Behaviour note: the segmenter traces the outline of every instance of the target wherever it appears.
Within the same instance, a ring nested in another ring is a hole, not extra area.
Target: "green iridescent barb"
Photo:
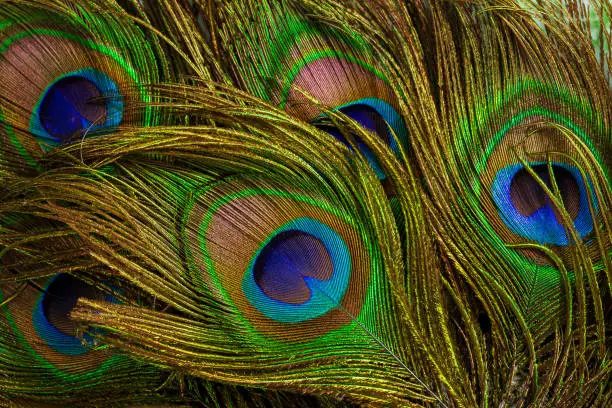
[[[473,1],[199,0],[29,0],[0,2],[0,392],[0,406],[15,407],[338,407],[342,406],[453,407],[523,406],[606,407],[611,399],[610,333],[612,329],[612,109],[610,1],[538,0]]]

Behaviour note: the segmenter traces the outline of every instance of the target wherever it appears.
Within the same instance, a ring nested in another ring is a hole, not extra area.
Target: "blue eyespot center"
[[[110,78],[103,73],[93,69],[87,68],[62,76],[48,86],[34,111],[30,124],[30,131],[46,144],[59,145],[81,139],[85,135],[97,135],[110,132],[120,123],[123,113],[123,101],[116,85]]]
[[[274,237],[263,249],[255,262],[253,274],[256,283],[266,295],[273,299],[291,304],[303,304],[311,298],[311,292],[304,279],[307,276],[323,281],[331,277],[333,270],[332,260],[323,243],[315,237],[305,232],[294,230],[290,230],[281,233]]]
[[[549,214],[553,214],[558,223],[562,222],[561,216],[554,207],[550,199],[542,188],[527,170],[523,168],[516,173],[511,181],[510,190],[510,197],[514,206],[521,215],[530,216],[537,211],[545,207],[550,208]],[[571,172],[558,165],[552,165],[552,171],[565,207],[573,221],[577,217],[580,206],[579,198],[580,194],[578,183],[574,178]],[[547,166],[543,164],[533,166],[534,171],[537,175],[548,187],[552,189],[551,178]]]
[[[407,129],[403,120],[397,112],[392,106],[380,99],[376,98],[363,98],[338,107],[334,110],[341,112],[357,122],[365,129],[375,133],[389,146],[394,153],[399,154],[399,143],[407,147]],[[355,137],[356,144],[359,151],[364,155],[380,180],[384,180],[386,176],[380,165],[372,152],[359,137]],[[321,115],[314,123],[314,125],[325,131],[344,144],[350,147],[348,142],[339,130],[332,124],[324,121],[325,117]]]
[[[364,104],[354,104],[338,109],[338,111],[353,119],[366,129],[374,132],[382,138],[385,143],[389,144],[391,138],[389,128],[383,117],[373,108]],[[364,155],[381,181],[386,177],[380,165],[372,152],[358,136],[355,137],[358,150]],[[343,135],[338,128],[330,125],[323,125],[319,127],[328,133],[351,149],[352,148],[347,140]]]
[[[33,323],[37,333],[46,344],[62,354],[74,356],[86,353],[88,349],[80,338],[76,336],[78,325],[69,317],[77,302],[80,297],[97,300],[105,300],[109,302],[118,303],[117,299],[104,293],[92,286],[68,274],[59,274],[48,283],[40,297],[33,311]],[[86,343],[93,344],[93,339],[86,333],[83,337]]]
[[[389,144],[391,138],[389,128],[383,117],[379,114],[377,110],[370,106],[363,104],[354,104],[338,109],[338,111],[353,119],[366,129],[374,132],[387,144]],[[331,128],[328,132],[342,142],[348,144],[346,140],[337,129]],[[357,142],[361,144],[360,149],[364,142]]]
[[[265,316],[276,321],[286,323],[297,323],[318,317],[337,307],[342,300],[349,284],[351,271],[351,257],[348,247],[338,233],[324,223],[309,217],[301,217],[286,223],[273,232],[262,244],[245,273],[242,282],[242,290],[247,300]]]
[[[53,84],[44,97],[40,106],[40,114],[41,124],[48,134],[62,142],[70,141],[81,137],[84,131],[93,124],[98,124],[106,122],[107,112],[103,95],[94,83],[85,78],[76,76],[64,78]]]
[[[536,241],[541,244],[548,244],[564,246],[569,244],[569,237],[560,213],[542,187],[530,173],[520,164],[514,164],[501,169],[497,174],[492,186],[493,199],[497,206],[499,215],[510,230],[525,238]],[[589,208],[587,188],[579,170],[572,166],[561,163],[551,163],[552,173],[564,206],[580,238],[583,238],[593,230],[593,219]],[[552,190],[552,180],[546,163],[531,163],[531,167],[538,177]],[[597,203],[593,202],[593,207],[597,210]]]

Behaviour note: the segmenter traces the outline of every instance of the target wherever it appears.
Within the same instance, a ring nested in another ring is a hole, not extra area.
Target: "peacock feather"
[[[36,2],[4,2],[0,8],[1,68],[2,123],[1,176],[4,184],[14,185],[3,196],[2,237],[3,273],[0,285],[2,310],[0,344],[2,351],[2,393],[12,400],[28,405],[39,401],[70,405],[89,398],[93,405],[104,399],[110,387],[133,397],[117,397],[117,404],[132,404],[139,401],[138,390],[142,391],[144,402],[164,380],[164,375],[152,367],[107,350],[82,331],[68,317],[78,298],[83,297],[118,302],[110,281],[78,275],[83,250],[78,248],[78,238],[54,221],[41,219],[13,206],[13,199],[19,195],[19,177],[29,177],[34,169],[42,172],[45,153],[57,146],[114,132],[120,123],[151,123],[153,109],[145,106],[136,113],[137,107],[151,100],[142,84],[159,81],[160,75],[155,63],[154,47],[148,44],[142,31],[134,24],[119,16],[119,6],[110,4],[104,12],[91,5],[72,7],[62,2],[43,4]],[[57,263],[50,265],[50,254],[54,254]],[[138,373],[137,379],[125,381]]]
[[[612,7],[608,0],[400,1],[273,0],[255,1],[30,0],[0,2],[0,86],[3,141],[0,147],[0,310],[0,406],[270,406],[274,407],[393,406],[518,406],[603,407],[610,406],[610,346],[612,274],[612,213],[609,18]]]
[[[413,346],[394,334],[402,331],[390,285],[383,272],[402,269],[393,263],[390,250],[400,245],[391,210],[381,185],[368,165],[338,154],[338,162],[331,166],[313,147],[322,143],[339,152],[345,149],[316,127],[297,128],[294,119],[280,111],[272,128],[268,118],[260,118],[261,101],[245,108],[232,99],[211,101],[213,95],[224,90],[178,89],[192,96],[184,104],[203,115],[222,109],[230,118],[223,129],[223,116],[218,114],[216,126],[168,128],[164,132],[182,132],[183,143],[175,145],[172,164],[166,158],[145,165],[145,157],[160,157],[172,140],[151,130],[129,145],[129,151],[115,162],[116,172],[89,177],[68,174],[37,180],[45,198],[32,198],[33,205],[72,228],[83,238],[100,268],[113,271],[168,306],[171,313],[104,302],[100,312],[80,308],[71,314],[90,322],[103,322],[106,333],[92,333],[117,344],[167,367],[180,366],[181,372],[217,381],[290,391],[296,388],[337,396],[366,370],[376,375],[376,367],[386,366],[373,387],[370,378],[363,376],[353,394],[365,401],[404,401],[434,398],[397,354],[406,354]],[[236,150],[236,144],[259,133],[243,151]],[[218,152],[233,149],[235,160],[228,162]],[[355,350],[344,355],[334,355],[337,347]],[[194,171],[205,162],[209,175]],[[84,159],[90,157],[86,144],[81,148]],[[264,141],[273,139],[280,144],[276,149]],[[69,197],[75,186],[83,195]],[[221,180],[214,174],[235,173]],[[177,319],[178,331],[167,324]],[[282,182],[294,174],[293,184]],[[242,115],[243,126],[233,122]],[[295,266],[285,272],[286,262]],[[127,332],[121,322],[130,322]],[[304,146],[297,145],[301,138],[307,142]],[[342,171],[352,178],[339,177]]]
[[[16,402],[23,401],[18,406],[47,403],[78,405],[82,400],[89,400],[94,405],[106,399],[106,395],[111,388],[124,395],[117,397],[116,404],[120,406],[150,399],[165,379],[165,375],[153,367],[111,350],[83,331],[76,321],[68,319],[70,312],[80,297],[116,303],[138,299],[126,300],[118,286],[113,285],[112,277],[100,279],[85,276],[86,264],[79,265],[77,259],[83,257],[83,252],[73,234],[68,234],[56,225],[43,219],[12,215],[3,218],[3,274],[0,284],[2,315],[0,319],[0,339],[2,380],[1,385],[3,395]],[[20,276],[27,270],[30,276]],[[166,398],[159,395],[153,401]],[[48,275],[50,269],[54,275]]]
[[[157,68],[156,58],[163,58],[138,26],[128,19],[121,16],[117,5],[109,5],[105,11],[89,4],[72,7],[63,2],[49,2],[45,5],[37,2],[5,2],[0,11],[0,37],[2,42],[0,71],[3,79],[0,94],[2,98],[3,146],[3,166],[15,171],[23,171],[29,168],[39,168],[42,154],[51,147],[80,140],[86,137],[106,134],[114,131],[120,123],[137,123],[145,125],[154,121],[151,108],[136,110],[136,107],[152,100],[142,85],[159,82],[163,68]]]
[[[352,147],[347,138],[325,112],[329,110],[342,113],[358,123],[360,127],[374,134],[398,156],[407,143],[407,132],[404,120],[398,113],[398,103],[393,88],[375,60],[372,46],[366,43],[357,31],[335,27],[313,18],[307,18],[307,12],[300,7],[283,3],[263,1],[253,7],[240,2],[231,2],[219,11],[223,22],[219,28],[220,46],[227,55],[227,65],[237,85],[255,95],[285,110],[295,117],[314,124],[332,135],[347,146]],[[373,153],[359,135],[355,135],[355,146],[367,157],[380,179],[385,179],[385,173],[375,159]]]

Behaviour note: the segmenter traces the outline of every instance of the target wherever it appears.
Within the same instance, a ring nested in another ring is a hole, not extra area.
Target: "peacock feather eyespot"
[[[407,139],[406,128],[402,118],[393,107],[381,99],[375,98],[365,98],[347,103],[336,108],[333,110],[344,114],[354,120],[366,130],[375,133],[398,157],[400,154],[400,144],[404,146]],[[373,153],[357,135],[356,142],[359,151],[365,156],[380,181],[387,178],[380,164]],[[353,149],[340,130],[328,122],[324,116],[320,116],[312,123],[328,133],[351,149]]]
[[[474,175],[472,187],[476,193],[487,224],[496,235],[507,245],[535,244],[549,247],[566,262],[571,262],[571,247],[576,244],[584,244],[593,260],[602,259],[596,245],[592,245],[591,235],[602,222],[602,212],[600,198],[601,185],[606,183],[608,137],[602,120],[595,114],[588,101],[574,95],[565,88],[527,79],[516,83],[501,92],[499,98],[477,107],[476,124],[472,126],[472,136],[459,138],[458,150],[464,159],[462,166],[471,165],[463,170]],[[517,247],[516,251],[537,264],[551,264],[550,258],[531,249]]]
[[[0,0],[0,257],[0,386],[0,406],[296,406],[605,406],[611,397],[610,378],[612,176],[611,0],[509,1],[309,1]],[[107,279],[121,289],[121,303],[114,298]]]
[[[30,123],[30,132],[38,138],[43,144],[58,145],[80,139],[88,135],[100,135],[111,132],[120,124],[123,116],[123,98],[115,82],[102,72],[91,68],[85,68],[64,75],[57,79],[47,87],[34,109]]]
[[[243,291],[248,300],[262,313],[273,320],[289,323],[297,323],[321,316],[337,306],[343,297],[350,279],[350,253],[342,238],[330,227],[312,218],[298,218],[282,226],[271,234],[256,253],[243,279]]]
[[[58,274],[49,280],[41,293],[33,311],[32,320],[35,329],[39,337],[50,347],[59,353],[69,356],[77,356],[87,353],[94,344],[91,335],[85,334],[82,339],[76,336],[77,325],[69,317],[70,312],[75,306],[78,298],[82,297],[94,300],[103,300],[113,303],[118,302],[114,297],[68,274]]]
[[[77,336],[77,325],[68,317],[79,297],[116,303],[116,298],[68,274],[61,273],[50,278],[40,280],[34,285],[26,287],[17,298],[4,305],[4,315],[12,331],[10,338],[16,339],[28,353],[27,359],[44,372],[50,375],[57,373],[68,380],[82,381],[81,375],[92,377],[105,372],[112,364],[125,364],[124,359],[93,349],[93,340],[89,335]],[[16,292],[16,285],[2,284],[0,296],[4,297]]]
[[[296,190],[277,188],[253,188],[241,183],[232,183],[202,193],[191,205],[185,228],[185,237],[191,273],[202,286],[219,293],[239,310],[249,324],[265,336],[284,342],[303,342],[313,340],[347,326],[352,322],[348,316],[358,316],[361,312],[368,291],[375,260],[368,239],[355,225],[352,218],[324,200]]]
[[[0,86],[2,132],[8,142],[6,148],[12,150],[28,164],[36,168],[42,154],[51,148],[90,136],[113,133],[119,125],[148,124],[154,121],[153,109],[149,107],[141,109],[136,107],[150,99],[150,93],[143,85],[157,82],[160,75],[154,62],[157,51],[154,44],[146,41],[144,33],[132,22],[110,15],[89,15],[86,23],[79,19],[74,19],[60,11],[54,12],[31,4],[21,9],[12,4],[0,9],[0,75],[3,79]]]
[[[500,169],[493,182],[491,192],[501,218],[510,230],[528,240],[534,241],[540,244],[563,246],[570,244],[570,238],[559,211],[541,186],[522,164],[513,164]],[[561,163],[551,163],[551,168],[564,208],[568,213],[580,239],[585,238],[593,229],[593,217],[589,208],[587,187],[584,182],[580,172],[576,167]],[[539,178],[552,190],[552,182],[547,163],[541,162],[534,162],[529,165]],[[597,203],[594,197],[593,207],[597,209]]]
[[[244,77],[253,78],[252,82],[245,85],[255,94],[273,103],[298,118],[326,130],[346,145],[344,138],[337,129],[325,122],[322,107],[341,112],[355,120],[367,130],[374,132],[398,155],[400,149],[408,146],[407,128],[402,117],[398,113],[398,101],[396,93],[377,62],[372,49],[357,32],[345,31],[300,16],[288,15],[281,21],[260,21],[257,15],[249,23],[254,34],[259,33],[259,23],[266,27],[265,36],[258,45],[267,44],[260,54],[243,55],[240,47],[231,50],[252,63],[235,67]],[[370,150],[358,139],[359,149],[366,157],[381,180],[386,177]]]

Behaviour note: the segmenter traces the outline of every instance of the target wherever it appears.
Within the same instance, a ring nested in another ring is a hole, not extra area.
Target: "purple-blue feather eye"
[[[313,235],[297,230],[290,230],[281,233],[274,237],[263,249],[256,260],[253,269],[253,278],[262,291],[270,298],[282,302],[292,304],[303,304],[311,298],[311,290],[308,286],[305,277],[310,277],[321,280],[328,280],[333,272],[332,259],[324,243]]]
[[[93,69],[82,69],[62,77],[55,81],[47,87],[34,111],[30,126],[31,132],[38,137],[41,142],[52,145],[59,145],[83,138],[87,135],[98,135],[110,132],[120,123],[123,115],[123,99],[115,83],[107,76],[101,72]]]
[[[373,132],[382,139],[382,141],[390,147],[394,153],[399,154],[399,144],[406,146],[407,138],[407,133],[405,125],[403,121],[395,109],[381,100],[376,98],[363,98],[335,109],[344,114],[358,123],[366,130]],[[366,158],[380,180],[384,180],[386,176],[380,165],[372,152],[359,137],[356,137],[356,143],[359,150]],[[350,145],[340,130],[331,124],[322,121],[323,117],[319,117],[314,123],[319,127],[350,148]]]
[[[82,281],[68,274],[59,274],[50,280],[40,297],[33,311],[32,321],[39,336],[49,346],[58,352],[67,355],[74,356],[86,353],[88,348],[76,334],[77,325],[69,317],[70,313],[75,306],[79,298],[103,300],[114,303],[118,303],[117,299]],[[87,343],[91,344],[93,340],[89,335],[85,334],[82,339]]]
[[[50,136],[61,141],[66,141],[85,130],[89,124],[104,122],[107,114],[100,90],[90,81],[81,77],[68,77],[59,81],[50,88],[40,106],[40,123]]]
[[[570,244],[570,239],[560,213],[542,187],[530,173],[519,163],[502,168],[497,174],[491,188],[493,199],[497,207],[500,217],[507,227],[515,233],[527,239],[533,240],[541,244],[549,244],[563,246]],[[551,169],[564,206],[574,225],[578,234],[579,238],[583,238],[593,230],[593,220],[588,203],[588,192],[579,170],[575,167],[560,163],[551,163]],[[531,167],[538,177],[552,190],[552,180],[546,163],[532,163]],[[594,202],[595,210],[598,204]]]

